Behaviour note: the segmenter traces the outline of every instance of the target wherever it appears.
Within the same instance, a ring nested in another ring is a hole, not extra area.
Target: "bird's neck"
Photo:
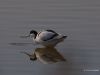
[[[36,33],[33,38],[34,39],[36,39],[36,35],[37,37]]]
[[[34,34],[34,40],[36,38],[38,33],[36,31]]]

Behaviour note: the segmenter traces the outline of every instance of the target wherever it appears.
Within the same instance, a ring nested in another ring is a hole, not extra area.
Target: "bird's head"
[[[29,34],[30,37],[32,37],[36,38],[37,34],[38,34],[37,31],[33,30],[31,30]]]

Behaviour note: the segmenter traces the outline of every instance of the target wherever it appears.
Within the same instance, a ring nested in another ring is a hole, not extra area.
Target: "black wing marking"
[[[50,31],[49,29],[45,31],[56,33],[57,34],[55,31],[51,30]]]
[[[46,31],[54,33],[55,34],[50,37],[51,38],[43,39],[43,41],[47,41],[52,39],[57,36],[59,35],[54,31],[52,30],[47,29],[49,30],[46,30]]]
[[[43,39],[43,41],[47,41],[52,39],[57,36],[59,35],[57,34],[52,35],[50,38],[46,39]]]

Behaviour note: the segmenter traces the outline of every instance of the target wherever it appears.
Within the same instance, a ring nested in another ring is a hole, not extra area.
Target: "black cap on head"
[[[30,34],[34,34],[37,35],[37,32],[35,30],[31,30],[30,33]]]

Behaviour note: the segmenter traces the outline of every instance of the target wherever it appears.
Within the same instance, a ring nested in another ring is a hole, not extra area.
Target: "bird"
[[[59,43],[63,41],[64,41],[64,40],[67,36],[57,33],[53,30],[47,29],[49,30],[43,30],[39,32],[38,32],[35,30],[31,30],[28,36],[26,37],[30,37],[33,38],[34,43],[37,44],[44,45],[42,46],[49,47],[54,47]]]
[[[30,54],[26,52],[20,52],[23,53],[29,56],[29,57],[31,61],[35,61],[38,60],[44,64],[51,64],[59,62],[65,62],[66,60],[57,50],[56,48],[51,47],[47,48],[49,47],[45,47],[41,48],[36,48],[34,52],[31,53],[33,54]]]

